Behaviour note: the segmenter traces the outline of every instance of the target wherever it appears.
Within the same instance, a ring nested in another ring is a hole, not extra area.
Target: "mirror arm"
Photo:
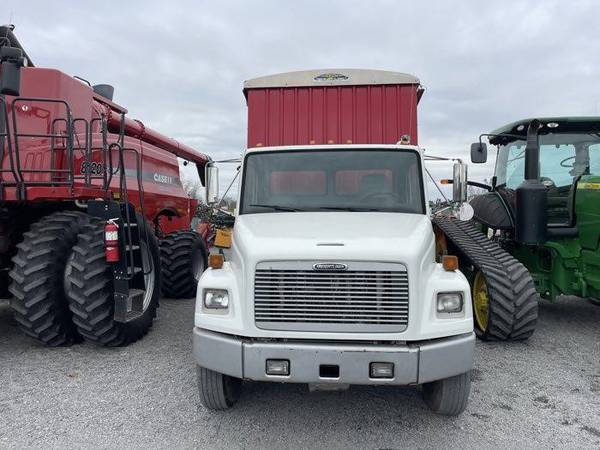
[[[477,187],[483,189],[484,189],[490,192],[493,190],[492,186],[486,184],[473,181],[467,181],[467,184],[471,186]]]
[[[467,185],[468,185],[484,189],[491,192],[494,188],[491,186],[486,184],[473,181],[467,181]],[[453,180],[451,179],[445,179],[443,184],[453,184]]]

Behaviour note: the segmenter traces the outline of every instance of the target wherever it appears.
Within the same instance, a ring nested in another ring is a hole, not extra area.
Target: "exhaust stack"
[[[546,188],[539,179],[539,162],[540,150],[538,133],[541,126],[539,120],[535,119],[530,122],[527,133],[527,141],[525,151],[524,181],[516,190],[516,213],[515,238],[517,242],[527,245],[540,245],[546,241],[547,225],[547,192]]]

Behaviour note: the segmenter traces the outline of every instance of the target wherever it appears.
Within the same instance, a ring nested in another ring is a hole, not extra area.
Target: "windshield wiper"
[[[323,206],[318,208],[318,209],[323,210],[332,210],[343,211],[358,212],[373,211],[377,211],[377,209],[371,208],[360,208],[354,207],[332,206]]]
[[[284,206],[267,204],[251,204],[248,206],[255,207],[259,207],[270,208],[277,211],[285,211],[292,212],[303,211],[303,210],[296,208]]]

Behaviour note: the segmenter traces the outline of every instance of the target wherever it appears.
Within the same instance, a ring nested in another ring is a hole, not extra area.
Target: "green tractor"
[[[473,182],[467,183],[486,189],[486,193],[474,197],[470,202],[475,216],[470,223],[460,223],[448,218],[439,218],[436,223],[446,239],[448,251],[458,254],[462,270],[471,279],[475,327],[480,338],[507,340],[526,339],[533,333],[537,319],[537,297],[552,301],[561,295],[572,295],[589,299],[597,305],[600,301],[600,117],[563,117],[517,121],[483,136],[470,147],[472,163],[484,163],[487,159],[487,145],[481,141],[484,136],[497,150],[495,173],[489,186]]]

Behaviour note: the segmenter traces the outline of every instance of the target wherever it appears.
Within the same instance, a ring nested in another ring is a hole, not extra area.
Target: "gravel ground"
[[[530,342],[515,344],[490,344],[478,342],[472,394],[468,410],[458,418],[446,418],[431,414],[424,405],[417,390],[409,388],[353,387],[349,391],[308,393],[306,386],[248,383],[236,409],[223,413],[208,412],[198,405],[194,367],[191,355],[192,300],[162,302],[159,319],[147,338],[129,347],[120,349],[97,348],[87,344],[55,349],[44,348],[18,331],[6,305],[0,307],[0,448],[46,447],[53,448],[98,447],[245,448],[320,447],[343,448],[473,448],[477,447],[512,448],[600,448],[600,307],[574,299],[563,299],[555,304],[542,303],[538,330]]]

